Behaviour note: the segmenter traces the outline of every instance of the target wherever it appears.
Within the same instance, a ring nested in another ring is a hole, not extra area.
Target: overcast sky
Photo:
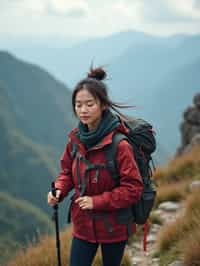
[[[200,32],[200,0],[0,0],[0,35],[3,36],[5,35],[35,37],[59,36],[61,37],[72,36],[81,37],[102,36],[121,31],[134,30],[147,32],[152,34],[167,35],[177,33],[195,33]]]

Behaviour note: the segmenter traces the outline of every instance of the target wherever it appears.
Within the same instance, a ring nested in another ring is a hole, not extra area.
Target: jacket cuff
[[[92,197],[93,205],[93,209],[97,210],[104,209],[105,209],[106,206],[105,201],[101,195],[97,195]]]

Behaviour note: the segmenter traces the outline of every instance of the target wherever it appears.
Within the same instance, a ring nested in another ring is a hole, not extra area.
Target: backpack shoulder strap
[[[78,145],[74,142],[72,140],[71,144],[71,148],[70,155],[71,159],[74,159],[75,158],[78,151]]]
[[[118,173],[118,169],[116,157],[117,153],[117,149],[119,142],[123,139],[127,139],[128,142],[128,137],[125,135],[121,133],[117,133],[113,135],[112,143],[106,146],[105,148],[106,162],[106,166],[112,177],[115,181],[118,186],[119,184],[119,180],[120,178]]]

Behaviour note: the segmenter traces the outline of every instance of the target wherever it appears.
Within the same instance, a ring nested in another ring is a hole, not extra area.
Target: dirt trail
[[[144,252],[143,247],[143,238],[134,242],[129,246],[127,246],[127,251],[131,258],[132,262],[132,266],[159,266],[159,258],[153,258],[153,255],[156,251],[156,239],[161,228],[167,224],[174,221],[177,217],[177,216],[182,215],[183,211],[183,207],[182,204],[171,202],[167,202],[160,204],[158,208],[155,212],[160,216],[163,221],[163,225],[162,226],[156,225],[158,224],[153,224],[149,232],[148,231],[147,246],[147,250],[148,251]]]

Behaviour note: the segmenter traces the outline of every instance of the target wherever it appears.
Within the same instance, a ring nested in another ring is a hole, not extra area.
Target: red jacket
[[[100,170],[98,181],[94,180],[95,170],[90,170],[89,175],[88,184],[84,195],[91,196],[93,200],[93,210],[81,210],[78,204],[73,201],[80,196],[78,184],[78,180],[76,172],[76,159],[72,159],[71,153],[72,149],[72,141],[77,144],[79,153],[92,163],[97,164],[106,162],[105,152],[103,150],[104,146],[112,142],[112,138],[114,131],[127,132],[127,128],[121,123],[118,128],[104,137],[101,143],[87,150],[76,136],[77,129],[74,129],[69,136],[70,137],[65,150],[61,159],[61,164],[62,170],[56,180],[55,187],[61,190],[62,194],[62,199],[66,196],[71,189],[75,187],[75,195],[72,202],[71,215],[73,226],[73,235],[81,239],[91,242],[106,243],[122,241],[128,239],[127,225],[121,224],[117,221],[117,217],[118,209],[127,207],[131,204],[136,202],[140,197],[143,187],[141,177],[132,152],[132,148],[126,140],[122,140],[118,145],[117,152],[117,159],[120,176],[120,184],[118,187],[106,168]],[[83,177],[86,165],[80,160],[79,165],[80,176]],[[132,223],[132,231],[136,228]],[[112,232],[108,232],[110,227]]]

